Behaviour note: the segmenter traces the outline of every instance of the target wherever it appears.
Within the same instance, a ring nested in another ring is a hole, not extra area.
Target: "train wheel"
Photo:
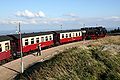
[[[24,56],[28,55],[29,52],[25,53],[23,53],[23,57]]]
[[[1,63],[4,64],[7,62],[4,60],[2,60]]]
[[[14,60],[13,57],[10,57],[8,60],[9,63],[11,61]]]
[[[60,45],[60,43],[58,42],[56,42],[56,46]]]
[[[0,61],[0,65],[2,65],[2,61]]]

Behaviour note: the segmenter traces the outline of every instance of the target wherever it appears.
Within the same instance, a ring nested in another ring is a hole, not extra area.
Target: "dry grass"
[[[120,45],[120,36],[107,36],[107,37],[96,40],[96,42],[98,42],[102,44],[113,44]]]
[[[120,44],[120,36],[111,36],[113,37],[108,37],[101,39],[96,40],[91,43],[90,42],[87,46],[89,47],[80,48],[76,48],[76,47],[69,49],[67,49],[59,54],[55,56],[51,59],[44,62],[37,63],[36,65],[32,66],[25,71],[24,74],[20,75],[19,75],[14,79],[18,79],[22,78],[24,80],[120,80],[120,55],[118,51],[117,53],[117,50],[114,51],[118,54],[110,56],[114,53],[113,52],[109,50],[115,46],[109,48],[105,50],[104,49],[106,48],[105,45],[115,45],[119,46]],[[118,48],[114,48],[116,49]]]

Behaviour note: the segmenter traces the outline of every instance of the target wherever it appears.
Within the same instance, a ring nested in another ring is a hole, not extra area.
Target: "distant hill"
[[[109,33],[120,33],[120,28],[119,27],[116,29],[110,30]]]

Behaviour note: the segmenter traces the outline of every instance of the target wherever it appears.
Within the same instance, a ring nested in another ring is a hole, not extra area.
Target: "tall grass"
[[[112,56],[106,51],[102,51],[100,47],[90,47],[89,49],[85,49],[79,48],[73,47],[75,48],[68,49],[55,56],[49,60],[46,60],[48,61],[38,63],[33,66],[32,66],[25,71],[22,75],[18,75],[15,79],[20,79],[20,78],[24,80],[120,80],[120,54],[119,54]]]
[[[96,42],[100,42],[102,44],[113,44],[120,45],[120,36],[110,36],[96,40]]]

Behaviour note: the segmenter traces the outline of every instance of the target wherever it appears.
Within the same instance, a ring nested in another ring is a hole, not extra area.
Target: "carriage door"
[[[86,30],[82,31],[82,40],[85,40],[86,36],[86,31],[84,31]]]
[[[59,45],[60,43],[60,33],[54,33],[53,36],[53,41],[55,45]]]
[[[17,47],[16,42],[18,41],[11,40],[10,44],[11,42],[10,46],[11,44],[11,52],[13,56],[16,56],[17,54]]]

